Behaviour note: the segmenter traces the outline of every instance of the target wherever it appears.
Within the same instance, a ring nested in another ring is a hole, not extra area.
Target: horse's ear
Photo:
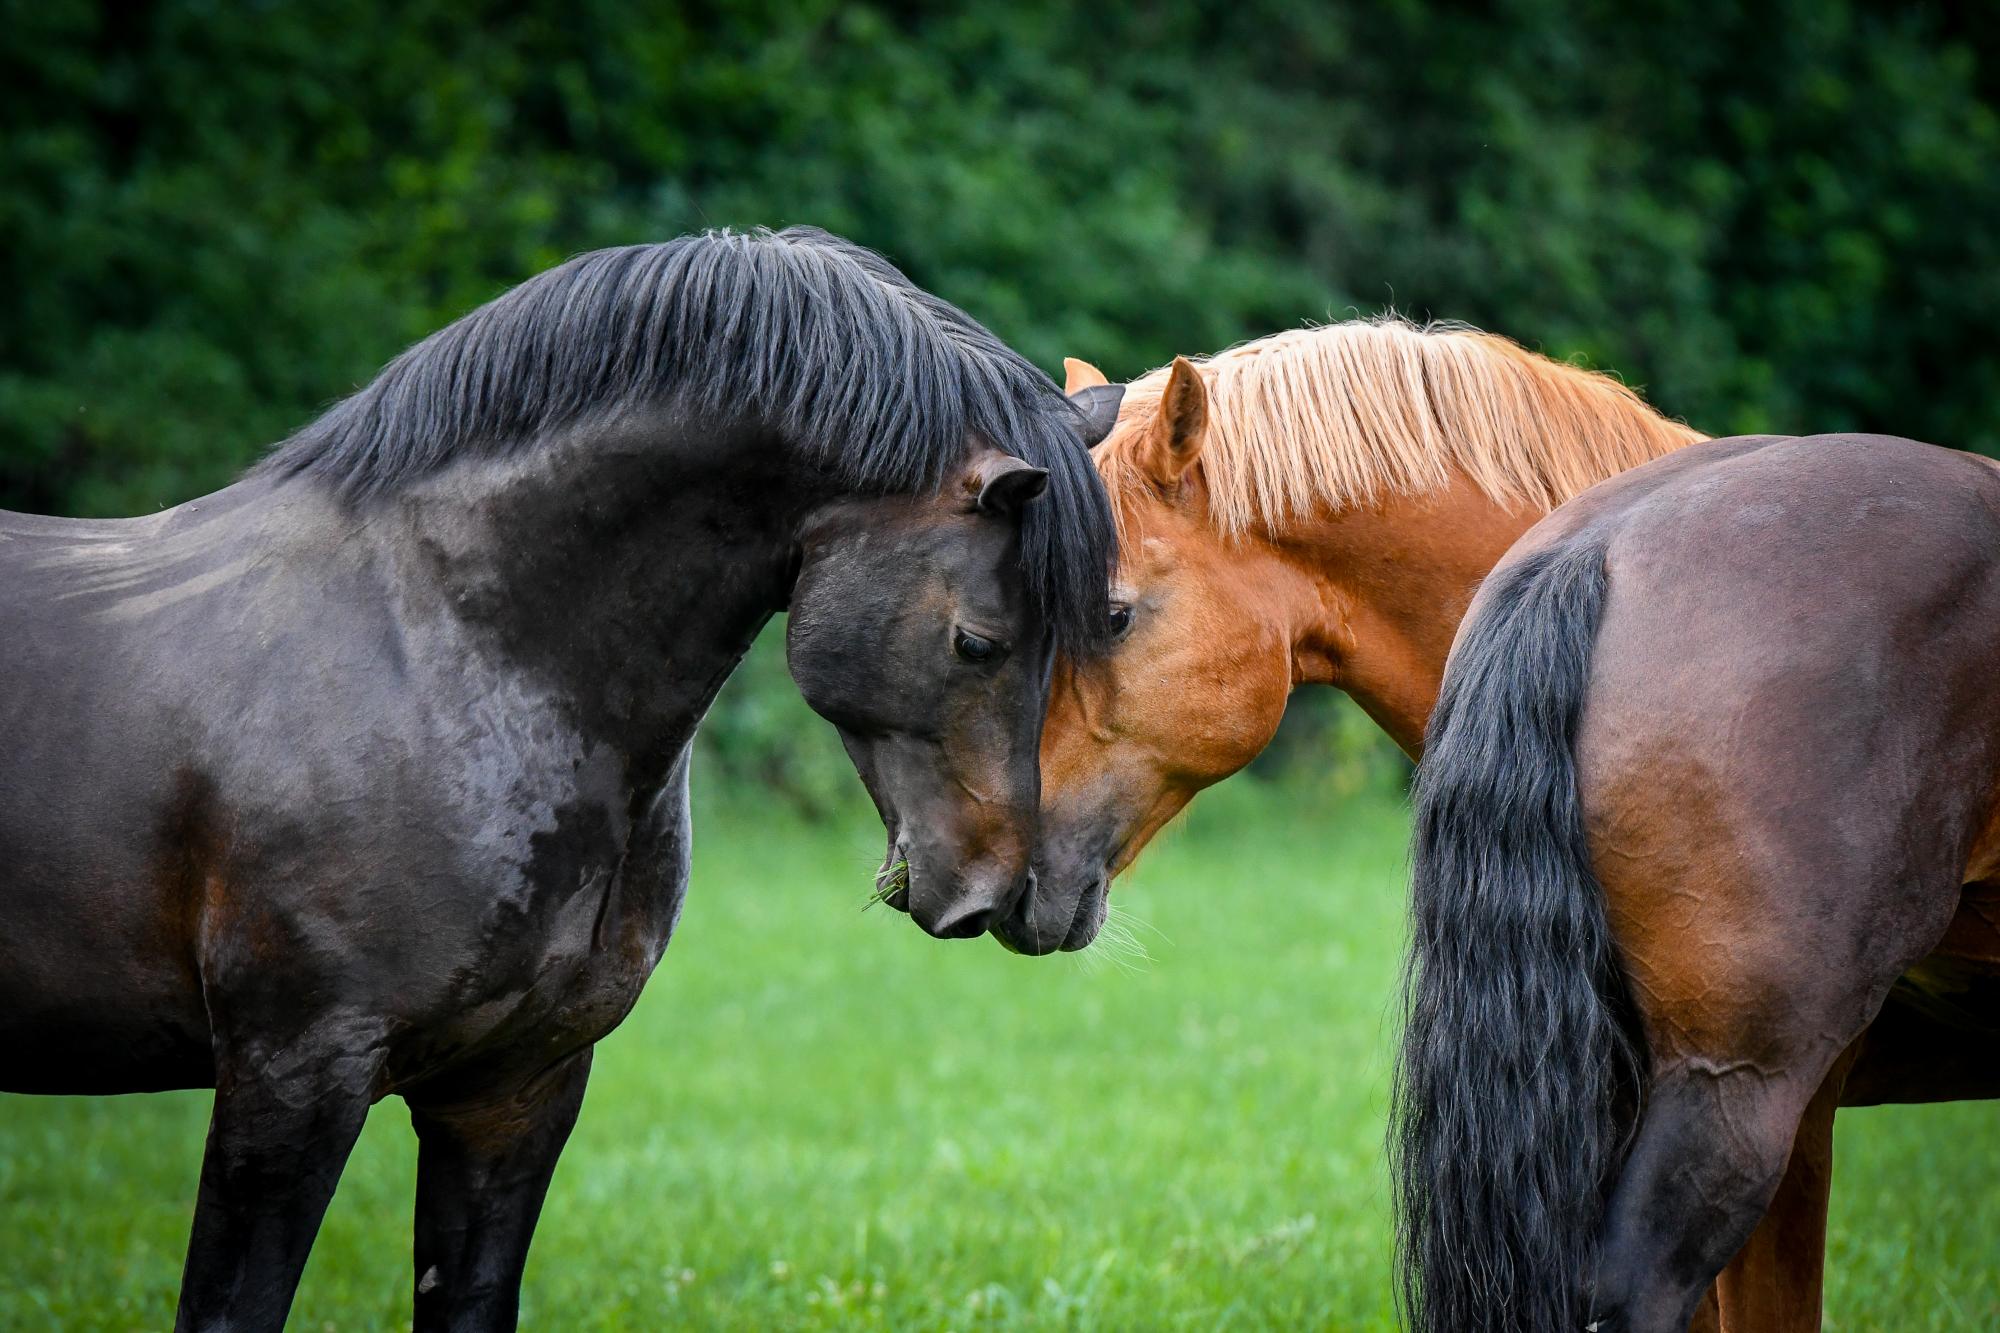
[[[1162,487],[1172,489],[1200,454],[1208,424],[1208,397],[1205,382],[1196,367],[1184,357],[1177,357],[1172,364],[1155,419],[1149,428],[1142,455],[1148,474]]]
[[[1082,415],[1084,420],[1082,439],[1086,447],[1094,446],[1107,437],[1116,424],[1125,389],[1122,385],[1099,384],[1070,392],[1069,399]]]
[[[1082,359],[1065,357],[1063,363],[1066,378],[1065,393],[1072,396],[1083,390],[1109,384],[1108,377],[1096,366]]]
[[[967,479],[967,489],[975,494],[974,506],[978,511],[1000,517],[1017,518],[1025,506],[1045,492],[1049,476],[1047,469],[1035,467],[1012,455],[997,452],[985,455],[974,465]]]

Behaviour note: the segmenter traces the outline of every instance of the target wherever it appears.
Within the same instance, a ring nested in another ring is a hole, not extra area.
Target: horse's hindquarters
[[[1608,1207],[1601,1261],[1602,1288],[1654,1313],[1648,1328],[1672,1325],[1766,1214],[1808,1113],[1850,1046],[1867,1031],[1849,1099],[1890,1100],[1951,1072],[1959,1049],[1936,1014],[1911,1005],[1910,978],[1931,974],[1937,990],[1964,991],[1930,964],[1962,928],[1965,881],[2000,771],[2000,714],[1990,693],[1991,663],[2000,657],[2000,531],[1951,455],[1903,441],[1784,442],[1689,473],[1612,517],[1610,586],[1577,753],[1594,861],[1643,1021],[1654,1068],[1642,1119]],[[1792,1312],[1815,1327],[1816,1285]],[[1950,1080],[1950,1096],[1991,1086]]]

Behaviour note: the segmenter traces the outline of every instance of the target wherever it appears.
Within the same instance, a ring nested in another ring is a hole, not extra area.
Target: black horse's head
[[[808,530],[787,633],[791,672],[809,704],[836,727],[886,826],[889,846],[880,883],[885,899],[939,938],[976,937],[1013,908],[1025,885],[1034,848],[1039,796],[1038,746],[1053,651],[1052,631],[1022,579],[1022,524],[1031,506],[1040,505],[1050,474],[1007,453],[985,448],[936,494],[849,500],[822,512]]]
[[[638,746],[649,736],[685,742],[684,708],[703,709],[776,600],[790,604],[789,662],[808,703],[836,725],[889,829],[888,897],[935,936],[978,935],[1019,899],[1035,849],[1039,799],[1037,751],[1054,653],[1085,658],[1103,646],[1116,529],[1087,449],[1111,424],[1104,402],[1076,402],[967,314],[914,284],[882,256],[813,228],[715,234],[590,253],[529,281],[420,344],[271,456],[267,472],[326,476],[355,502],[441,473],[462,483],[480,459],[503,460],[489,486],[530,494],[549,542],[519,543],[520,514],[509,523],[505,562],[536,567],[588,548],[592,567],[621,571],[602,585],[608,606],[578,607],[573,571],[510,576],[495,602],[540,656],[561,658],[570,690],[630,702],[605,729]],[[473,528],[489,522],[501,506],[475,499]],[[701,603],[700,619],[644,610]],[[604,681],[611,661],[631,663],[632,680]],[[529,586],[553,589],[554,604],[529,603]],[[533,450],[546,461],[531,469],[512,460]]]

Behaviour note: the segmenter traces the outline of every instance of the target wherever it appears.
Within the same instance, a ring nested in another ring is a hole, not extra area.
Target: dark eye
[[[999,645],[993,641],[959,629],[955,634],[954,647],[957,655],[966,662],[981,663],[993,660],[999,654]]]
[[[1109,633],[1114,640],[1122,638],[1131,628],[1133,617],[1132,608],[1128,605],[1113,604],[1110,609],[1108,617]]]

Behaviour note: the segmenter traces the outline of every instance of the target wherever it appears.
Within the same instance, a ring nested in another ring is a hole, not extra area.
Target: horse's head
[[[1021,546],[1024,513],[1043,498],[1050,474],[1006,453],[984,447],[936,494],[846,499],[819,513],[806,532],[787,633],[790,669],[807,702],[836,727],[888,830],[888,852],[878,884],[885,899],[939,938],[977,937],[1013,908],[1027,882],[1035,846],[1039,798],[1038,745],[1053,659],[1052,633],[1024,580]]]
[[[1282,716],[1292,683],[1289,596],[1300,584],[1271,547],[1228,538],[1210,522],[1198,461],[1208,429],[1208,400],[1201,376],[1192,364],[1178,359],[1157,396],[1129,402],[1097,458],[1121,524],[1119,568],[1113,588],[1111,649],[1095,662],[1058,664],[1042,741],[1043,820],[1035,890],[993,930],[1006,946],[1031,955],[1089,945],[1105,919],[1108,885],[1199,790],[1242,768],[1269,742]],[[1105,381],[1093,367],[1072,361],[1069,386],[1073,394]]]

